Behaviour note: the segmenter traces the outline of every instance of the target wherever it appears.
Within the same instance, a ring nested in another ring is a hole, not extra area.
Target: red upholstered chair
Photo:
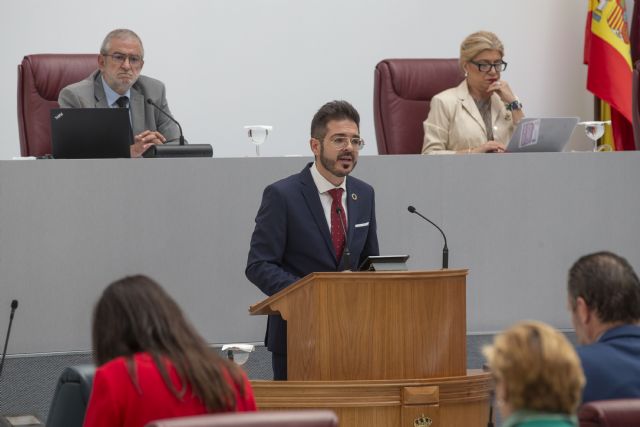
[[[80,81],[87,77],[98,68],[97,59],[98,54],[39,54],[25,56],[22,62],[18,67],[18,84],[17,97],[20,150],[22,156],[41,156],[51,153],[51,137],[50,110],[59,107],[57,100],[60,90],[70,84]]]
[[[338,422],[337,417],[332,411],[326,410],[310,410],[306,411],[287,411],[255,412],[235,413],[187,417],[156,421],[149,424],[145,427],[254,427],[338,427]]]
[[[427,117],[433,96],[444,90],[458,85],[464,78],[458,64],[458,59],[386,59],[377,64],[375,71],[374,94],[374,118],[378,150],[378,154],[421,154],[424,134],[423,123]]]
[[[580,427],[627,427],[640,425],[640,399],[620,399],[616,400],[606,400],[589,402],[581,406],[578,413],[579,423]]]

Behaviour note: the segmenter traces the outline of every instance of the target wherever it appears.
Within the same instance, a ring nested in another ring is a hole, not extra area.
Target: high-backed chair
[[[378,63],[375,70],[374,93],[374,118],[378,150],[378,154],[420,154],[423,143],[423,122],[427,117],[433,96],[446,89],[457,86],[464,78],[457,59],[387,59]]]
[[[46,427],[82,427],[86,410],[90,395],[94,373],[95,369],[93,365],[79,365],[66,368],[61,375],[58,382],[51,405],[46,424]]]
[[[254,427],[338,427],[338,422],[337,417],[332,411],[326,410],[301,410],[299,411],[279,411],[234,413],[188,417],[177,418],[165,420],[161,420],[150,423],[145,427]]]
[[[22,156],[41,156],[51,153],[51,135],[50,110],[59,107],[57,100],[60,90],[70,84],[80,81],[87,77],[98,68],[97,54],[38,54],[25,56],[22,63],[18,65],[18,81],[17,98],[20,151]]]
[[[640,399],[619,399],[615,400],[606,400],[589,402],[581,406],[578,413],[579,423],[580,427],[627,427],[640,425]]]

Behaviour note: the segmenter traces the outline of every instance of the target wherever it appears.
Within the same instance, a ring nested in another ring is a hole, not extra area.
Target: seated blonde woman
[[[501,79],[501,72],[506,70],[508,64],[503,61],[505,47],[495,34],[487,31],[481,31],[469,35],[462,43],[460,49],[460,65],[465,74],[465,80],[458,86],[439,93],[432,99],[429,114],[424,124],[423,154],[476,153],[503,152],[517,124],[524,116],[522,105],[512,91],[508,83]]]
[[[576,410],[580,402],[582,390],[585,382],[579,360],[573,347],[563,334],[546,324],[534,321],[526,321],[517,324],[495,337],[493,345],[482,349],[495,380],[496,400],[504,421],[502,427],[566,427],[577,426]]]

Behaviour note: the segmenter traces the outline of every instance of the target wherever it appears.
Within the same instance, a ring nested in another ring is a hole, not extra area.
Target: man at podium
[[[376,228],[374,190],[370,185],[349,175],[357,163],[359,151],[365,144],[359,133],[359,114],[352,105],[345,101],[332,101],[322,106],[312,119],[310,147],[316,159],[300,172],[267,186],[257,215],[245,272],[248,279],[270,297],[310,273],[349,270],[357,269],[358,265],[369,256],[379,255]],[[287,358],[286,323],[280,316],[269,315],[265,344],[272,355],[274,380],[287,380]]]

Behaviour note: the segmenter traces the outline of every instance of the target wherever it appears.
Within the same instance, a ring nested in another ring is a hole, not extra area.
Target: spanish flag
[[[612,124],[613,146],[616,150],[635,150],[632,123],[632,74],[631,53],[626,12],[626,0],[590,0],[590,6],[588,14],[585,35],[584,63],[588,65],[587,89],[604,102],[609,103]]]

